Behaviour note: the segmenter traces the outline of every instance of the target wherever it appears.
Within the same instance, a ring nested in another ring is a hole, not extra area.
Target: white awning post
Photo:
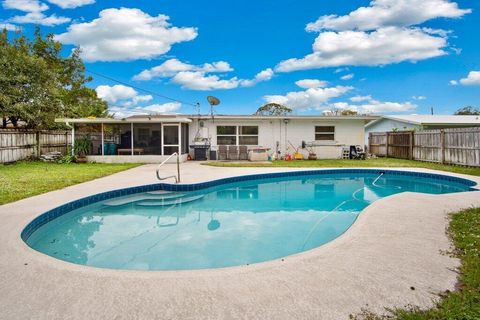
[[[71,152],[72,156],[75,156],[75,149],[74,151],[75,143],[75,125],[76,124],[72,123],[72,137],[71,142],[72,146],[71,147]]]
[[[104,156],[104,125],[105,124],[101,123],[101,155]]]
[[[131,124],[131,154],[133,157],[134,153],[134,140],[133,125],[133,121]]]
[[[181,155],[182,153],[182,125],[183,124],[179,123],[178,130],[179,141],[178,142],[178,155]]]

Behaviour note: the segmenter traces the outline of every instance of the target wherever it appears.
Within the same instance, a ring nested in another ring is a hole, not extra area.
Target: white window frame
[[[224,137],[235,137],[236,141],[235,146],[239,146],[244,144],[240,144],[240,137],[257,137],[257,144],[255,145],[247,145],[250,146],[254,146],[258,145],[259,140],[260,126],[258,125],[217,125],[215,129],[217,141],[217,145],[219,145],[218,142],[218,138],[219,136]],[[218,134],[218,127],[235,127],[235,134]],[[256,134],[241,134],[241,127],[257,127],[258,129],[258,133]]]
[[[167,123],[163,123],[161,124],[162,130],[162,135],[161,139],[162,143],[162,155],[165,155],[164,147],[177,147],[177,151],[178,153],[181,149],[181,125],[176,123],[170,124],[171,123],[165,124]],[[164,130],[165,127],[177,127],[178,129],[178,144],[164,144],[165,131]]]
[[[314,128],[314,141],[316,141],[318,143],[324,143],[329,144],[327,143],[332,143],[336,142],[336,126],[332,125],[315,125]],[[332,135],[333,133],[333,139],[331,140],[317,140],[317,135]],[[333,131],[327,132],[317,132],[317,127],[332,127],[333,129]]]
[[[249,146],[253,146],[258,145],[259,139],[259,135],[260,127],[257,125],[243,125],[241,126],[237,126],[237,134],[238,132],[237,143],[239,145],[243,145],[245,144],[240,144],[240,137],[257,137],[257,144],[253,145],[247,145]],[[242,134],[241,132],[241,128],[243,127],[257,127],[257,134]]]
[[[216,132],[215,130],[217,141],[217,145],[219,145],[218,142],[218,137],[235,137],[236,141],[235,145],[238,145],[238,126],[236,125],[217,125],[215,128]],[[218,134],[218,127],[234,127],[235,129],[235,134]]]

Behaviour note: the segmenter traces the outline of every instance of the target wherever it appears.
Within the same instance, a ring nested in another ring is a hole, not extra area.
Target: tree
[[[328,115],[339,116],[337,115],[346,116],[353,116],[358,115],[358,112],[354,110],[346,109],[333,108],[325,111],[324,114]]]
[[[27,127],[44,129],[55,128],[61,126],[53,121],[57,117],[107,116],[107,103],[97,97],[96,91],[85,85],[93,79],[85,76],[85,67],[77,49],[67,58],[61,57],[62,45],[53,39],[53,35],[42,36],[38,27],[31,41],[24,36],[20,36],[10,40],[5,29],[0,35],[0,113],[3,120],[1,125],[5,128],[9,122],[16,128],[21,120]]]
[[[254,115],[267,116],[284,116],[289,114],[292,113],[292,109],[286,106],[276,103],[267,103],[261,107],[256,111]]]
[[[340,114],[343,116],[351,116],[358,115],[358,112],[353,110],[345,109],[346,110],[342,110]]]
[[[454,114],[455,115],[480,115],[480,109],[472,106],[468,106],[461,108],[457,110]]]

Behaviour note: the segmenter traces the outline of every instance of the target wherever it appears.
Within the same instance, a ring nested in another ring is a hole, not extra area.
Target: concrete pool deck
[[[480,205],[480,191],[440,195],[403,193],[379,200],[365,209],[354,224],[346,233],[324,246],[278,260],[246,266],[218,269],[186,271],[135,271],[100,269],[72,264],[49,257],[30,248],[21,240],[20,233],[26,224],[41,213],[67,202],[100,192],[138,185],[156,183],[155,165],[146,165],[103,178],[0,206],[0,319],[254,319],[347,319],[350,314],[360,312],[363,307],[381,313],[385,307],[401,307],[409,304],[429,308],[439,292],[455,289],[457,260],[441,253],[450,249],[450,243],[445,233],[448,212]],[[197,163],[182,164],[182,183],[188,183],[246,174],[304,170],[309,168],[226,168],[202,166]],[[466,178],[480,183],[480,178],[423,169],[385,168],[390,169],[439,173]],[[175,165],[165,165],[165,173],[176,171]]]

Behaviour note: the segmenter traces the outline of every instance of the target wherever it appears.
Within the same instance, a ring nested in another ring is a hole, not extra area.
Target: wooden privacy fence
[[[369,153],[379,156],[443,163],[446,164],[454,164],[470,166],[480,166],[480,127],[474,128],[456,128],[418,131],[392,132],[377,132],[369,133]]]
[[[71,135],[69,131],[43,131],[33,130],[11,129],[0,129],[0,163],[10,162],[30,158],[37,158],[42,154],[53,151],[58,151],[64,154],[71,143]]]

